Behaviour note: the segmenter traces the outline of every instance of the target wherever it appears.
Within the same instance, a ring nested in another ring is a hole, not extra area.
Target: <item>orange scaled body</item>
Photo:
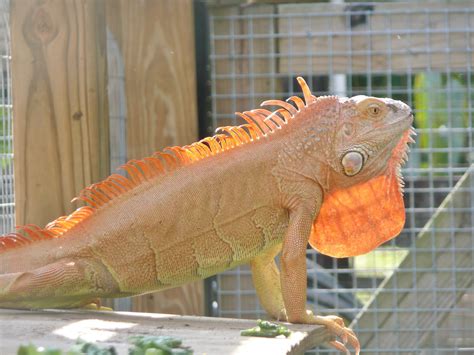
[[[302,78],[298,77],[305,99],[294,96],[285,101],[268,100],[262,105],[279,107],[274,112],[262,108],[237,114],[247,122],[238,127],[221,127],[216,135],[183,147],[172,147],[144,159],[131,161],[124,166],[129,177],[114,175],[83,190],[78,197],[87,204],[70,215],[61,217],[42,228],[30,225],[0,239],[0,307],[25,308],[66,308],[82,306],[100,297],[120,297],[141,294],[175,286],[212,275],[244,263],[250,263],[254,283],[262,305],[271,317],[292,322],[321,324],[359,351],[357,337],[344,324],[341,318],[317,316],[306,309],[306,249],[308,242],[322,253],[338,257],[352,256],[367,252],[398,234],[403,226],[405,217],[401,189],[400,165],[406,158],[406,146],[411,139],[413,115],[410,108],[399,101],[362,96],[347,98],[313,96]],[[343,343],[333,340],[332,345],[341,350],[347,349]],[[280,252],[279,269],[274,259]]]

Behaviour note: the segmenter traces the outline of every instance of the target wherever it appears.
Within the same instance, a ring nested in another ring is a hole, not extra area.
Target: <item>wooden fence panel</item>
[[[196,96],[193,12],[192,1],[150,0],[133,1],[127,0],[107,0],[107,25],[119,47],[124,64],[125,84],[125,94],[127,102],[127,159],[142,158],[167,146],[190,144],[197,139],[197,107]],[[200,315],[204,313],[203,282],[199,281],[182,287],[134,298],[132,302],[132,310],[137,311]]]
[[[16,217],[16,224],[32,223],[42,225],[61,215],[71,212],[75,206],[69,202],[84,187],[105,177],[109,169],[108,134],[108,118],[106,94],[105,12],[104,3],[98,0],[66,1],[56,0],[11,0],[12,67],[14,118],[14,150]]]

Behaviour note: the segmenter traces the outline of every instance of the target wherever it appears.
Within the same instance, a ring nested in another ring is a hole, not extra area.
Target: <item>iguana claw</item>
[[[307,311],[308,321],[304,323],[318,324],[326,326],[329,331],[337,337],[341,339],[342,342],[336,340],[329,342],[329,345],[338,350],[346,353],[347,354],[351,354],[346,345],[347,344],[351,345],[354,349],[356,355],[359,355],[360,351],[360,344],[358,339],[354,332],[350,329],[345,326],[344,321],[341,317],[335,316],[318,316],[314,315],[311,311]]]
[[[342,318],[335,316],[328,316],[324,317],[320,316],[315,316],[324,322],[319,324],[325,325],[330,331],[342,340],[342,343],[336,340],[329,342],[331,346],[347,354],[351,352],[347,349],[346,344],[350,344],[354,349],[356,355],[359,355],[360,351],[360,344],[358,339],[354,332],[350,329],[346,327]]]

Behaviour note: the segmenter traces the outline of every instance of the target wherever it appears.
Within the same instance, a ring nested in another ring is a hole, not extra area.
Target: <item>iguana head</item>
[[[340,103],[338,118],[334,127],[334,141],[329,156],[328,164],[331,169],[331,180],[329,184],[329,189],[337,189],[350,186],[371,179],[376,176],[382,174],[398,173],[398,168],[406,157],[407,143],[413,119],[412,109],[402,102],[387,98],[383,99],[359,95],[349,99],[345,98],[339,99]]]
[[[317,182],[323,190],[323,201],[315,220],[309,242],[316,249],[322,253],[336,257],[347,257],[366,253],[399,234],[405,223],[405,212],[402,194],[403,181],[400,172],[400,166],[406,158],[407,143],[411,142],[413,114],[411,108],[400,101],[363,96],[341,98],[334,96],[314,97],[303,78],[297,77],[304,96],[304,101],[294,95],[285,102],[277,100],[267,100],[261,104],[281,107],[272,113],[268,111],[254,110],[242,116],[251,126],[261,130],[263,135],[273,132],[289,123],[285,142],[280,146],[279,163],[274,171],[288,179],[287,174]],[[257,117],[263,113],[264,119]],[[294,101],[295,107],[289,103]],[[252,123],[251,118],[257,123]]]
[[[324,200],[319,213],[314,223],[310,243],[315,248],[322,253],[336,257],[346,257],[365,253],[399,234],[405,223],[405,213],[402,195],[402,180],[399,167],[406,159],[407,143],[411,141],[413,115],[410,107],[402,102],[386,98],[382,99],[364,96],[357,96],[350,98],[320,98],[313,104],[325,106],[324,100],[331,100],[336,107],[331,109],[335,116],[328,130],[326,125],[325,147],[321,147],[324,152],[325,165],[325,191]],[[323,126],[327,119],[321,116]]]

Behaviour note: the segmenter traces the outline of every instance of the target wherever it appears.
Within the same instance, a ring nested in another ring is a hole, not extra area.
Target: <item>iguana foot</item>
[[[95,303],[91,303],[86,305],[80,308],[88,310],[105,311],[113,311],[113,309],[112,308],[98,305]]]
[[[102,306],[101,303],[100,299],[98,299],[93,302],[85,305],[82,307],[80,308],[90,310],[107,311],[113,311],[113,309],[109,307]]]
[[[313,312],[308,310],[302,320],[295,321],[298,323],[313,324],[323,325],[327,327],[329,331],[337,337],[341,339],[342,342],[336,340],[329,342],[331,346],[340,351],[350,354],[350,351],[347,349],[346,344],[350,344],[354,349],[356,355],[359,355],[360,351],[360,344],[358,339],[354,332],[350,329],[346,327],[342,318],[337,316],[317,316],[312,313]]]

